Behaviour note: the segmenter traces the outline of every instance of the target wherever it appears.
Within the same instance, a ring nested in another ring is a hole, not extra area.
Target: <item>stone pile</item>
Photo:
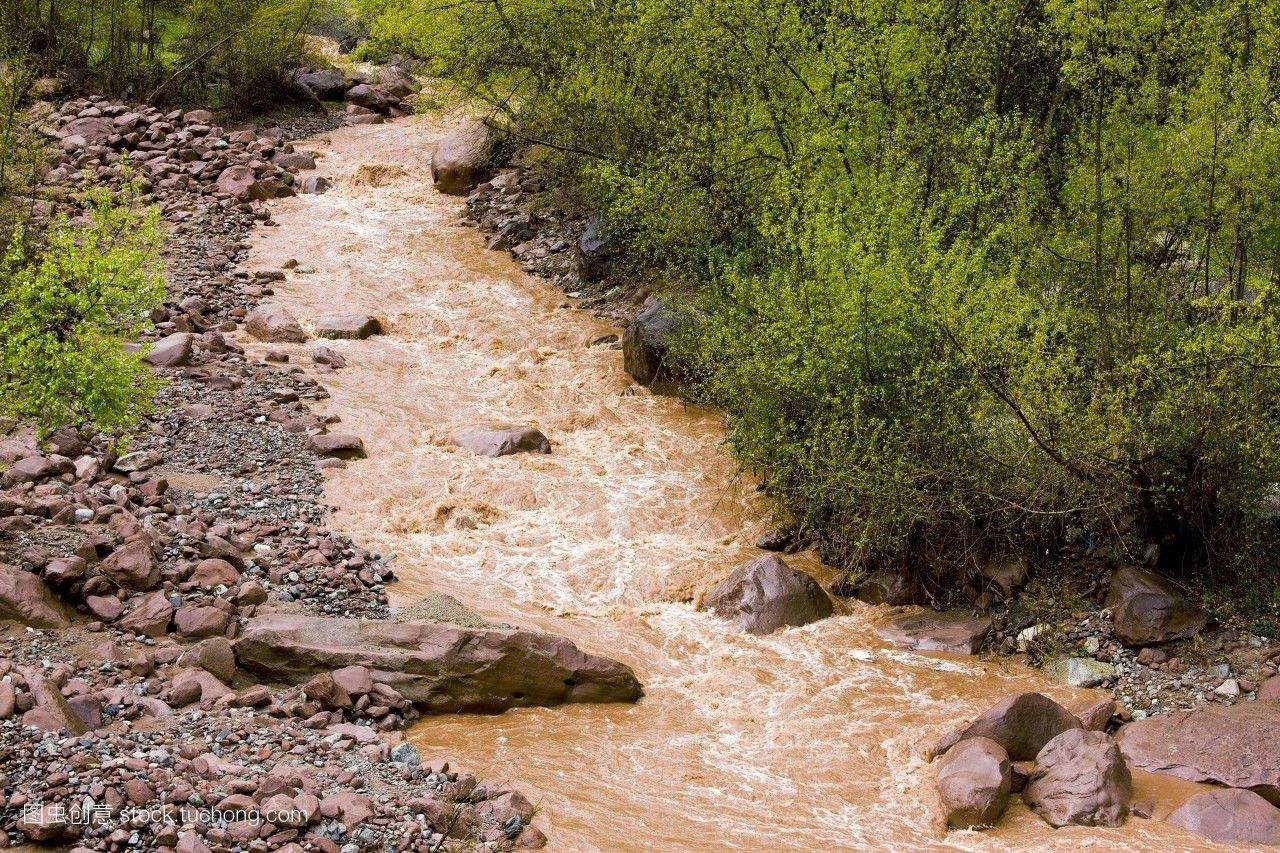
[[[1228,786],[1189,798],[1168,816],[1168,821],[1217,841],[1280,843],[1280,772],[1280,754],[1274,747],[1280,737],[1280,703],[1264,701],[1128,723],[1113,736],[1107,733],[1115,703],[1106,701],[1090,708],[1078,717],[1042,694],[1026,693],[1010,697],[934,746],[932,756],[939,756],[938,791],[948,828],[973,829],[996,825],[1012,793],[1020,793],[1025,803],[1051,825],[1120,826],[1132,814],[1150,818],[1154,804],[1133,802],[1130,767],[1184,779]]]

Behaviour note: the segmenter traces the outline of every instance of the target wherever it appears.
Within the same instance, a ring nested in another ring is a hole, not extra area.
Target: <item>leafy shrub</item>
[[[1060,546],[1072,530],[1140,552],[1154,542],[1167,566],[1229,563],[1257,538],[1275,540],[1264,503],[1280,482],[1280,337],[1276,308],[1280,258],[1280,8],[1274,0],[1111,5],[1072,0],[850,3],[815,0],[483,0],[459,5],[365,0],[372,38],[417,55],[508,122],[519,139],[546,143],[630,247],[635,268],[673,270],[692,285],[697,322],[679,345],[705,397],[726,409],[732,445],[801,526],[819,535],[829,556],[851,565],[893,561],[934,564],[963,543],[1012,543],[1036,553]]]
[[[130,195],[116,202],[105,188],[88,192],[85,224],[72,224],[63,217],[44,230],[38,242],[21,229],[12,238],[0,263],[0,415],[32,421],[45,431],[69,423],[88,424],[112,434],[128,428],[147,407],[155,386],[138,352],[127,351],[124,342],[136,339],[163,292],[157,260],[158,222],[156,211],[139,212]]]

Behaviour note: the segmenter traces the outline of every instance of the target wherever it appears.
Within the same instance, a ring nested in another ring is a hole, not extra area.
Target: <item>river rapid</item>
[[[884,610],[850,602],[832,619],[762,637],[740,634],[689,601],[757,552],[749,543],[768,527],[765,508],[724,447],[719,415],[632,387],[617,349],[592,341],[619,330],[579,309],[552,284],[526,276],[506,253],[487,251],[477,230],[462,225],[462,200],[434,192],[429,153],[450,119],[422,116],[381,125],[347,127],[299,145],[321,155],[318,172],[336,183],[327,193],[284,200],[272,209],[278,227],[257,229],[249,265],[277,269],[291,258],[303,265],[276,286],[276,300],[306,323],[329,313],[368,313],[381,317],[389,333],[366,341],[325,342],[348,357],[349,367],[320,378],[333,396],[322,409],[364,440],[370,457],[327,475],[333,525],[370,549],[397,554],[393,602],[404,606],[429,593],[449,593],[488,619],[548,630],[633,666],[647,693],[638,705],[579,705],[484,716],[427,717],[409,733],[425,757],[445,757],[483,778],[509,781],[535,802],[552,850],[634,850],[1093,849],[1188,850],[1214,847],[1163,823],[1132,818],[1123,829],[1066,828],[1055,831],[1015,800],[995,831],[945,833],[924,751],[940,735],[1013,692],[1037,689],[1078,710],[1100,695],[1062,689],[1019,664],[896,650],[874,634]],[[447,442],[454,428],[476,425],[537,425],[552,441],[553,453],[488,459],[470,455]],[[1135,799],[1155,799],[1161,817],[1196,787],[1135,773]],[[252,353],[287,350],[293,363],[311,369],[310,346],[249,344]],[[832,573],[806,553],[787,560],[827,583]]]

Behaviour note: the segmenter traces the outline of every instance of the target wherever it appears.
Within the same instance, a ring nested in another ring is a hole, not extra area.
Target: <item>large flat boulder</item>
[[[1117,732],[1117,744],[1133,768],[1199,782],[1211,782],[1230,787],[1251,789],[1273,802],[1280,803],[1280,704],[1254,701],[1230,706],[1206,706],[1196,710],[1156,716],[1127,724]]]
[[[1128,645],[1148,645],[1188,638],[1202,632],[1210,622],[1209,616],[1202,608],[1186,599],[1169,581],[1150,571],[1133,565],[1119,567],[1112,578],[1105,606],[1113,611],[1115,634]]]
[[[1280,810],[1252,791],[1237,789],[1218,789],[1196,794],[1168,816],[1166,822],[1190,830],[1215,841],[1280,846]]]
[[[775,555],[764,555],[736,568],[727,578],[714,586],[704,599],[704,606],[722,618],[729,620],[738,628],[753,634],[764,635],[784,627],[804,625],[831,615],[833,611],[832,603],[815,579],[808,574],[795,570]]]
[[[11,620],[23,625],[43,629],[67,627],[71,622],[68,611],[44,582],[36,575],[7,564],[0,564],[0,619]]]
[[[491,129],[481,120],[467,120],[444,136],[437,144],[433,153],[431,170],[433,181],[440,192],[452,195],[466,195],[490,175],[493,138]]]
[[[976,654],[992,626],[992,619],[988,617],[975,617],[970,614],[959,612],[927,612],[898,615],[892,618],[878,628],[878,635],[897,645],[918,651],[938,651],[968,654]]]
[[[643,691],[630,667],[606,658],[585,653],[564,637],[516,629],[474,629],[439,623],[372,621],[287,614],[268,614],[251,619],[234,648],[240,667],[267,680],[301,685],[315,675],[353,666],[366,666],[375,681],[388,685],[429,713],[498,712],[514,707],[555,705],[570,702],[635,702]]]

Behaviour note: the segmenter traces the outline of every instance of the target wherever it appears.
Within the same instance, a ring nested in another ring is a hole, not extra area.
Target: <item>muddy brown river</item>
[[[371,313],[382,318],[390,333],[365,341],[335,341],[350,367],[321,378],[333,396],[323,408],[364,439],[370,457],[327,477],[334,525],[371,549],[397,555],[393,603],[403,606],[428,593],[448,593],[490,619],[553,631],[632,666],[646,687],[645,699],[633,706],[582,705],[423,720],[410,733],[425,757],[446,757],[484,778],[509,781],[534,801],[551,850],[1209,849],[1211,845],[1161,822],[1131,819],[1123,829],[1051,828],[1017,801],[993,831],[945,833],[923,750],[941,734],[1016,690],[1038,689],[1079,710],[1096,696],[1056,687],[1022,665],[902,651],[878,639],[873,628],[884,612],[853,602],[834,618],[765,637],[745,636],[688,602],[755,552],[749,543],[766,528],[766,510],[723,446],[721,418],[643,390],[629,394],[620,351],[590,342],[617,329],[579,309],[550,283],[526,276],[506,253],[487,251],[477,230],[462,225],[462,201],[433,191],[429,155],[448,118],[415,118],[382,125],[345,128],[301,145],[322,155],[318,172],[336,182],[330,192],[281,201],[273,211],[279,227],[258,229],[250,264],[273,269],[294,258],[303,266],[278,285],[276,299],[305,323],[328,313]],[[536,424],[552,441],[552,454],[480,459],[447,443],[451,430],[473,424]],[[1160,817],[1195,787],[1137,773],[1135,799],[1157,799]],[[808,554],[792,561],[825,582],[831,573]],[[309,346],[274,346],[310,370]]]

